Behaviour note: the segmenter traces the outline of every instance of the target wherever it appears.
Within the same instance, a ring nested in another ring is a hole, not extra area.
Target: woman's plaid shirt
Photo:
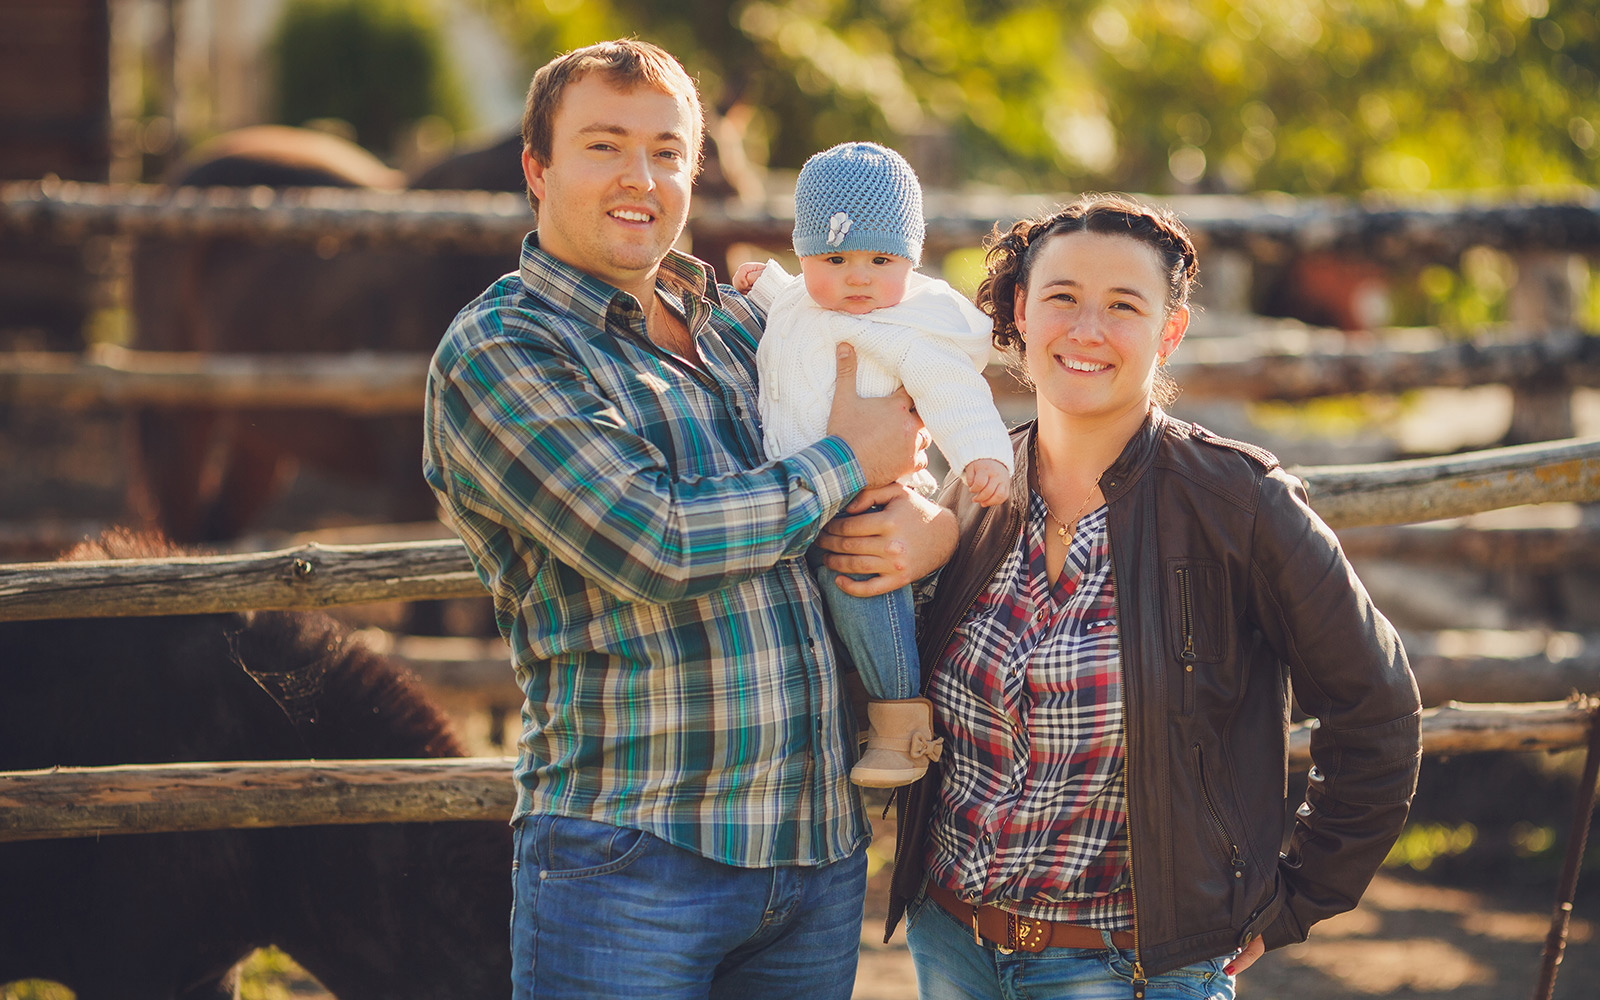
[[[868,838],[859,798],[848,781],[850,731],[818,593],[802,558],[821,526],[863,486],[858,465],[844,442],[831,437],[781,462],[763,459],[754,362],[761,319],[737,294],[721,293],[701,263],[675,252],[662,263],[657,288],[695,333],[701,364],[691,366],[649,342],[637,300],[544,254],[531,233],[523,248],[520,272],[503,278],[456,316],[432,361],[427,386],[424,469],[488,588],[524,695],[516,814],[555,813],[641,829],[709,858],[745,867],[828,863],[848,856]]]
[[[1121,668],[1106,507],[1082,517],[1058,579],[1049,581],[1045,563],[1046,507],[1033,493],[1023,534],[952,636],[932,677],[932,697],[949,732],[941,786],[929,844],[928,875],[966,900],[993,903],[1027,916],[1121,931],[1132,926],[1132,900],[1128,880]]]

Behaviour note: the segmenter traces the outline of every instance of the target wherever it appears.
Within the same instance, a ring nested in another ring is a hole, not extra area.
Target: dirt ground
[[[1320,924],[1306,943],[1271,952],[1239,978],[1239,1000],[1370,1000],[1374,998],[1429,998],[1433,1000],[1506,1000],[1533,996],[1554,896],[1514,890],[1474,891],[1436,886],[1388,873],[1379,875],[1356,910]],[[881,943],[881,918],[869,917],[863,927],[861,960],[853,1000],[915,1000],[915,978],[901,928],[887,946]],[[1556,985],[1555,1000],[1592,1000],[1600,995],[1600,950],[1594,938],[1600,912],[1586,914],[1580,902]],[[881,906],[881,893],[875,888],[867,907]]]

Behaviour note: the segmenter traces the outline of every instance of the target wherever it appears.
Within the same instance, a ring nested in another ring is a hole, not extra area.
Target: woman
[[[957,485],[946,495],[960,528],[960,543],[923,612],[921,654],[945,745],[943,760],[899,797],[900,832],[888,930],[905,914],[921,997],[1233,997],[1234,977],[1269,948],[1304,939],[1312,923],[1354,906],[1401,828],[1414,787],[1420,754],[1418,694],[1395,631],[1373,606],[1330,531],[1307,505],[1303,487],[1264,450],[1221,438],[1162,411],[1163,366],[1187,330],[1196,253],[1174,216],[1116,197],[1092,197],[1044,219],[1020,222],[991,246],[977,304],[995,318],[994,344],[1017,360],[1036,390],[1038,418],[1013,432],[1017,472],[1008,504],[981,509]],[[1311,741],[1315,766],[1283,857],[1289,686],[1302,708],[1321,722]]]

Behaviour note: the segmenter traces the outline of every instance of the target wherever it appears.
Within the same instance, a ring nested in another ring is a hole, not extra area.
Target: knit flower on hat
[[[830,246],[836,247],[842,244],[851,227],[851,219],[847,212],[837,211],[829,218],[829,231],[825,242]]]

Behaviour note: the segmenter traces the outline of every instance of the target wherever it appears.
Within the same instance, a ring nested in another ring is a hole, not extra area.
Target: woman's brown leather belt
[[[1105,945],[1101,930],[1084,926],[1025,917],[988,904],[976,906],[963,901],[951,890],[929,880],[926,884],[926,895],[959,921],[973,927],[975,942],[991,944],[1004,954],[1015,951],[1038,952],[1050,947],[1105,950]],[[1126,931],[1111,932],[1112,943],[1119,949],[1133,949],[1135,942],[1134,933]]]

